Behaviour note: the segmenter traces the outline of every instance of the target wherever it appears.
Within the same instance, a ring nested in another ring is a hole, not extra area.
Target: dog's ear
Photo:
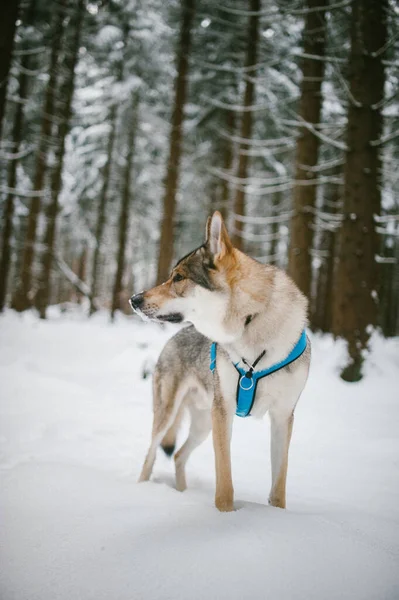
[[[212,218],[209,216],[207,219],[205,231],[205,238],[207,244],[209,242],[210,230],[211,222]]]
[[[215,259],[221,259],[232,250],[232,244],[229,237],[222,217],[219,211],[215,211],[212,218],[208,218],[206,230],[207,239],[206,241],[210,251],[214,255]]]

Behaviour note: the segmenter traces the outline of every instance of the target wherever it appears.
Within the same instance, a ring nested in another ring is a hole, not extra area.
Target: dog
[[[307,381],[311,354],[310,343],[304,332],[307,322],[308,301],[287,274],[277,267],[260,263],[233,247],[220,213],[216,211],[207,221],[205,243],[188,254],[177,263],[166,282],[152,289],[133,296],[130,300],[132,308],[144,318],[160,322],[192,322],[168,341],[159,358],[153,375],[153,422],[151,443],[138,481],[149,481],[159,444],[169,456],[174,453],[176,437],[184,411],[188,409],[191,419],[188,438],[175,455],[176,488],[182,492],[186,487],[185,466],[192,451],[204,441],[212,429],[216,472],[215,506],[221,511],[232,511],[234,507],[230,452],[232,426],[240,384],[251,383],[255,367],[263,370],[276,365],[281,365],[272,374],[259,379],[251,412],[252,417],[260,418],[269,413],[271,424],[271,454],[272,482],[268,504],[285,509],[288,454],[293,425],[295,407]],[[296,346],[302,334],[306,346],[295,360],[286,365],[282,363]],[[249,371],[240,379],[237,365],[241,365]],[[212,347],[214,354],[212,371],[210,366]]]

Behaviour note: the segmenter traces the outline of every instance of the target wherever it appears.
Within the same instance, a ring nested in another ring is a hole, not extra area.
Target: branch
[[[86,297],[91,298],[91,291],[88,285],[84,282],[74,273],[63,259],[57,254],[52,255],[58,269],[65,277],[80,293]],[[100,308],[94,300],[96,309]]]
[[[399,130],[397,130],[393,132],[384,136],[383,136],[377,140],[374,140],[370,141],[370,145],[376,147],[380,146],[398,137],[399,137]]]
[[[15,153],[3,151],[4,150],[0,150],[0,159],[9,161],[22,159],[23,158],[31,154],[35,148],[35,147],[36,146],[32,145],[31,146],[27,148]]]
[[[323,134],[319,131],[311,124],[306,121],[299,115],[297,116],[301,125],[302,126],[312,133],[322,141],[334,147],[344,151],[348,151],[348,146],[343,142],[339,142]]]
[[[324,62],[346,64],[347,60],[342,58],[327,56],[322,56],[296,51],[292,51],[292,55],[299,58],[304,58]]]
[[[290,220],[294,213],[294,211],[290,211],[276,216],[266,217],[258,217],[260,216],[255,217],[239,215],[233,212],[233,216],[235,220],[241,222],[245,224],[262,225],[276,223],[281,223]]]
[[[15,196],[22,197],[32,198],[39,197],[43,197],[47,194],[46,190],[42,191],[27,191],[23,192],[18,190],[15,188],[11,188],[5,185],[1,186],[0,187],[0,193],[11,194]]]

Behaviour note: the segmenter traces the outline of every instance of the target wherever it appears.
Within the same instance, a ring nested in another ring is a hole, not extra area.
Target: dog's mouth
[[[181,313],[172,313],[164,315],[156,315],[156,311],[154,312],[146,312],[139,308],[133,306],[131,302],[130,303],[132,308],[135,313],[140,316],[142,320],[147,321],[160,322],[181,323],[185,319]]]
[[[171,314],[163,315],[157,315],[155,319],[155,320],[165,322],[175,323],[179,323],[183,322],[184,319],[182,314],[180,313],[169,313]]]

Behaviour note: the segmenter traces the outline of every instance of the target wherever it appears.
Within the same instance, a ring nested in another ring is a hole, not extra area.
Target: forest
[[[34,308],[43,320],[51,304],[84,303],[89,316],[101,309],[129,312],[128,300],[132,293],[166,280],[175,260],[203,242],[206,217],[216,209],[223,214],[236,247],[259,261],[285,268],[310,301],[310,328],[346,339],[349,357],[341,375],[346,381],[359,381],[370,334],[377,328],[386,337],[399,335],[399,177],[396,165],[399,157],[399,5],[393,0],[203,0],[9,0],[0,6],[0,209],[1,213],[0,310],[10,307],[19,313]]]

